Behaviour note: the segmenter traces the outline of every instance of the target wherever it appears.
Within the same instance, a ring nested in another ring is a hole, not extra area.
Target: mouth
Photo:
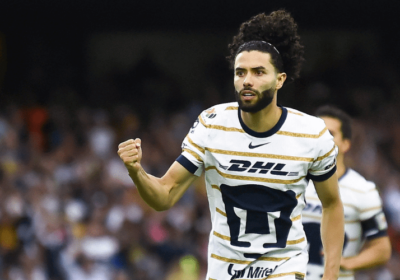
[[[252,100],[253,99],[257,97],[256,93],[250,90],[245,90],[241,91],[241,96],[243,100],[248,101]]]

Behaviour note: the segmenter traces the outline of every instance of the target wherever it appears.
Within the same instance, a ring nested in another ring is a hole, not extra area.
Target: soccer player
[[[162,178],[157,178],[146,173],[141,166],[142,152],[140,139],[130,139],[120,144],[118,152],[141,196],[150,206],[159,211],[168,209],[174,205],[198,176],[204,171],[212,223],[209,243],[207,280],[260,279],[300,280],[305,278],[308,257],[306,239],[301,220],[301,214],[305,204],[305,189],[310,179],[314,181],[323,206],[323,219],[321,230],[326,262],[324,280],[337,279],[344,236],[343,208],[338,190],[335,159],[336,149],[332,137],[321,119],[281,106],[277,105],[277,93],[286,80],[292,81],[298,76],[303,58],[303,47],[300,43],[296,23],[289,13],[282,9],[267,15],[262,13],[243,23],[229,48],[233,69],[236,102],[213,106],[199,115],[182,144],[182,153]]]
[[[349,151],[351,143],[351,119],[346,113],[337,108],[330,106],[323,106],[316,111],[316,115],[322,118],[333,137],[335,143],[338,147],[337,164],[337,172],[339,180],[340,193],[344,207],[345,221],[345,241],[341,263],[340,280],[354,280],[354,270],[363,269],[383,264],[389,260],[391,252],[390,242],[386,232],[387,226],[382,208],[381,200],[374,183],[367,180],[354,170],[346,167],[344,160],[345,154]],[[321,203],[311,182],[306,191],[306,198],[307,204],[303,212],[303,222],[309,245],[308,280],[321,279],[324,272],[323,263],[322,244],[320,238]]]

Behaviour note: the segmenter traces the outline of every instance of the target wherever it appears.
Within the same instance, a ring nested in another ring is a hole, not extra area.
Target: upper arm
[[[322,120],[320,120],[322,127],[321,136],[317,139],[314,147],[315,151],[314,159],[309,168],[307,178],[312,180],[323,207],[326,207],[334,202],[340,201],[338,182],[336,171],[336,162],[337,148],[334,142],[331,134],[330,134]]]
[[[171,207],[181,198],[183,194],[196,178],[202,174],[204,166],[206,140],[208,135],[208,132],[204,117],[208,111],[203,111],[194,123],[189,132],[183,141],[182,146],[182,153],[172,165],[165,175],[161,179],[161,183],[165,186],[167,186],[168,194],[168,205],[165,207]]]
[[[381,199],[377,190],[375,186],[372,182],[368,182],[364,187],[364,192],[357,195],[358,206],[359,212],[359,219],[361,220],[361,224],[364,237],[368,240],[373,239],[387,235],[387,228],[388,228],[384,212],[383,213]]]
[[[312,181],[317,182],[327,181],[336,171],[336,164],[337,148],[333,140],[332,136],[324,124],[322,131],[321,130],[322,135],[315,140],[314,149],[314,160],[310,165],[308,170],[307,179],[311,179]],[[322,123],[324,121],[320,120]]]
[[[164,176],[160,180],[162,185],[167,187],[168,191],[168,203],[167,208],[171,207],[181,198],[184,193],[188,188],[198,177],[190,172],[184,167],[179,163],[176,160],[171,166]]]
[[[340,198],[337,175],[335,172],[334,174],[326,180],[322,181],[314,181],[315,188],[319,198],[321,201],[323,207],[329,207],[332,203],[336,203],[341,201]]]

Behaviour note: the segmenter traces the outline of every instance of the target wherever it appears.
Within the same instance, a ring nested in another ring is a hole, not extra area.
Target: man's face
[[[271,59],[270,54],[257,51],[245,51],[237,55],[234,68],[235,72],[234,84],[235,88],[235,96],[241,110],[253,113],[260,111],[269,105],[275,97],[276,92],[282,85],[286,77],[286,74],[282,73],[277,74],[275,68],[271,63]],[[279,80],[284,76],[282,81]]]
[[[324,116],[320,117],[323,119],[329,131],[333,137],[334,139],[334,143],[338,146],[339,152],[339,153],[343,154],[347,152],[349,150],[350,146],[350,140],[348,139],[344,139],[343,136],[341,129],[341,123],[338,119],[330,117]]]

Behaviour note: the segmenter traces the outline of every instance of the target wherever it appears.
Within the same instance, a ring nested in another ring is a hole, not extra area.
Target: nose
[[[253,87],[254,84],[252,80],[251,73],[248,73],[245,78],[243,82],[243,86],[246,87]]]

